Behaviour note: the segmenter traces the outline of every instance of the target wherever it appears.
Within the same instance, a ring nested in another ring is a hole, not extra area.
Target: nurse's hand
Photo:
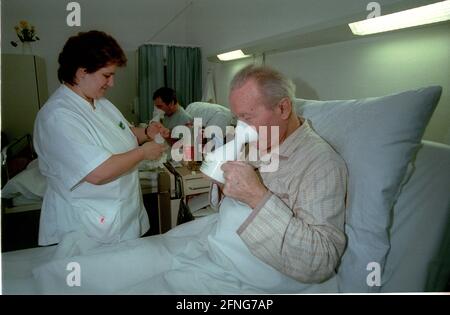
[[[262,200],[268,190],[261,181],[252,166],[244,162],[238,161],[224,163],[221,168],[224,172],[225,183],[223,190],[224,195],[235,199],[245,203],[254,209]]]
[[[149,160],[156,160],[160,158],[163,153],[167,150],[167,145],[163,144],[159,144],[153,141],[149,141],[141,145],[142,150],[143,148],[144,154],[144,159]]]
[[[164,138],[166,138],[170,136],[170,132],[169,129],[165,128],[161,123],[157,122],[151,122],[147,129],[146,130],[146,135],[152,139],[154,139],[157,134],[159,133]]]

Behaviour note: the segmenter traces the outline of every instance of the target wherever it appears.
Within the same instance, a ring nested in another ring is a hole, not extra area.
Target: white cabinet
[[[45,66],[45,61],[39,56],[29,55],[2,54],[1,67],[2,65],[1,80],[1,129],[6,135],[10,142],[27,134],[32,134],[34,122],[37,113],[48,97],[47,80]]]

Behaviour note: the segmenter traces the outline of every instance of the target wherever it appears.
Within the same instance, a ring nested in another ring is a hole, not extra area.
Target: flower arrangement
[[[15,26],[14,28],[19,39],[22,43],[29,42],[33,42],[41,39],[36,35],[36,31],[34,26],[29,24],[27,21],[24,20],[19,22],[19,25]],[[17,47],[17,42],[11,40],[11,44],[15,47]]]

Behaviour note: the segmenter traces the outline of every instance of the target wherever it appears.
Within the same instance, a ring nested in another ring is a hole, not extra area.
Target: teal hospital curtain
[[[202,64],[200,48],[184,47],[179,47],[169,46],[167,49],[167,85],[176,91],[177,97],[181,106],[185,108],[192,102],[201,101],[202,95]]]
[[[139,47],[138,54],[138,84],[139,106],[139,122],[148,122],[152,115],[153,111],[153,99],[152,101],[153,92],[164,85],[164,63],[163,46],[159,45],[144,45]]]

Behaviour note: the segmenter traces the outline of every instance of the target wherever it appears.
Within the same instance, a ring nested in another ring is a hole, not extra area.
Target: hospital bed
[[[32,169],[36,155],[33,149],[31,136],[27,134],[10,142],[7,141],[7,138],[2,131],[2,149],[1,153],[2,185],[2,201],[1,205],[2,209],[2,251],[27,248],[37,246],[37,240],[39,216],[42,200],[39,194],[43,193],[42,187],[33,183],[34,180],[33,171],[26,171],[27,176],[19,175],[27,168]],[[31,184],[31,189],[27,189],[19,183],[18,179],[21,179]]]
[[[38,183],[37,187],[35,184],[40,181],[40,177],[35,180],[35,175],[40,176],[40,173],[29,172],[26,178],[19,174],[27,168],[32,169],[37,165],[31,162],[37,157],[33,148],[31,135],[27,134],[22,137],[13,141],[2,148],[1,155],[2,178],[2,191],[3,205],[5,213],[16,213],[35,210],[39,210],[41,206],[41,200],[40,195],[43,193],[42,186]],[[30,190],[23,186],[20,182],[25,182],[29,183]],[[5,192],[3,189],[6,186]]]
[[[390,247],[384,267],[382,283],[377,292],[409,292],[442,291],[448,290],[450,274],[450,146],[429,141],[422,141],[417,152],[409,164],[391,212],[392,220],[388,228]],[[189,292],[188,281],[179,282],[179,291],[166,291],[162,289],[174,274],[169,273],[163,278],[154,278],[146,285],[137,272],[135,276],[127,272],[130,263],[134,265],[133,270],[151,271],[149,263],[165,255],[184,250],[187,256],[185,264],[193,264],[198,261],[200,268],[206,268],[200,256],[189,258],[189,251],[195,252],[195,248],[190,248],[189,240],[203,238],[210,232],[209,228],[216,220],[214,214],[187,224],[201,228],[197,234],[188,234],[181,225],[160,236],[147,237],[115,245],[82,255],[75,256],[53,263],[52,258],[57,250],[54,246],[10,252],[2,254],[3,270],[3,294],[28,294],[50,292],[56,288],[54,274],[42,281],[41,275],[51,270],[64,276],[66,271],[59,267],[72,260],[78,261],[84,266],[92,266],[85,274],[90,272],[108,269],[105,263],[113,262],[117,264],[108,272],[118,276],[103,278],[101,287],[92,287],[90,293],[153,292],[172,293]],[[206,278],[205,283],[223,283],[222,287],[204,287],[200,293],[265,293],[257,290],[253,291],[237,286],[242,291],[233,291],[233,280],[226,284],[227,275],[220,278]],[[328,287],[328,281],[323,285],[312,286],[312,292],[349,292],[339,290],[339,285]],[[65,286],[61,286],[56,293],[84,292]],[[330,281],[341,282],[347,279],[333,277]],[[195,272],[184,272],[183,277],[187,277]],[[43,290],[43,284],[49,291]],[[193,293],[199,293],[191,287]],[[157,291],[160,284],[162,291]],[[355,289],[350,292],[361,292]],[[333,119],[339,118],[334,114]],[[86,288],[91,284],[85,283]],[[56,271],[51,268],[60,268]]]
[[[382,288],[382,292],[407,292],[444,291],[450,268],[448,251],[450,247],[448,195],[448,191],[442,187],[450,187],[449,177],[450,171],[450,147],[425,140],[417,156],[414,173],[400,195],[396,206],[394,210],[399,219],[394,228],[396,231],[392,239],[392,246],[387,267],[389,278]],[[36,248],[4,253],[2,254],[3,278],[3,294],[27,294],[38,293],[32,274],[33,269],[51,258],[55,251],[55,246],[49,247]],[[433,187],[441,187],[440,189],[433,189]]]

